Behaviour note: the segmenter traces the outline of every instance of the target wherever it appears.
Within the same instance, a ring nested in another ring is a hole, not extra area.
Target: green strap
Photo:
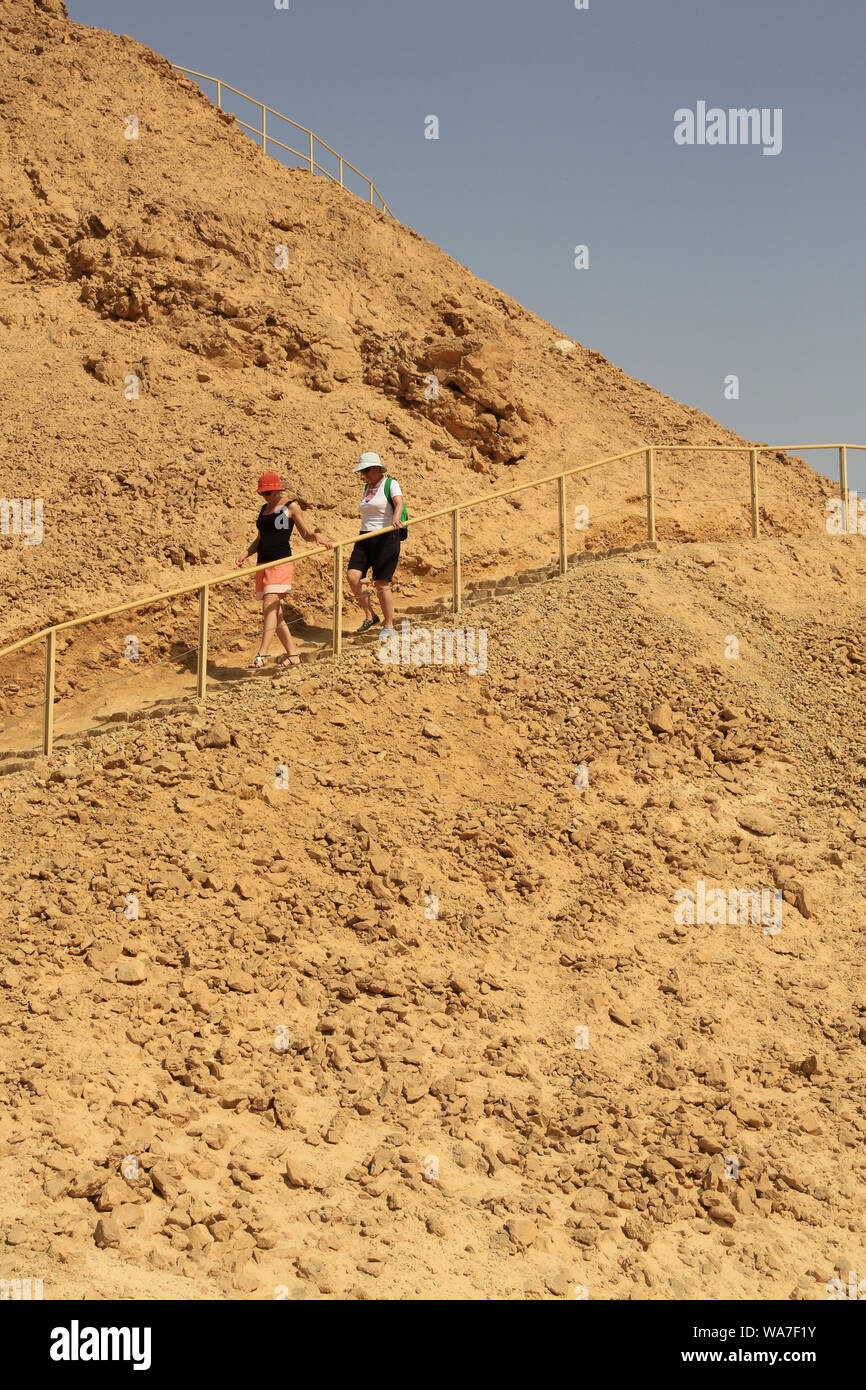
[[[390,506],[391,503],[391,484],[392,480],[390,476],[386,476],[384,486],[385,496]],[[406,506],[404,501],[402,508],[400,521],[405,521],[407,518]]]

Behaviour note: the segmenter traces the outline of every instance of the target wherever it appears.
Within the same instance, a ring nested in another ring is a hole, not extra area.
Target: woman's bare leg
[[[363,585],[360,571],[350,569],[347,574],[348,583],[352,593],[360,607],[366,620],[371,620],[375,617],[368,593]]]
[[[267,655],[276,630],[280,613],[280,596],[276,594],[267,594],[262,597],[263,617],[263,631],[259,650],[261,655]]]
[[[279,612],[279,619],[276,629],[276,634],[278,639],[289,656],[296,656],[296,649],[294,645],[290,629],[282,613],[282,607],[280,603]]]
[[[384,627],[393,628],[393,618],[394,604],[393,593],[389,582],[375,581],[375,585],[383,613]]]

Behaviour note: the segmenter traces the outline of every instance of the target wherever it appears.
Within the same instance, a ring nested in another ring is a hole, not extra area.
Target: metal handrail
[[[814,449],[837,448],[839,455],[840,498],[843,504],[844,532],[848,533],[847,449],[866,450],[866,445],[841,444],[796,446],[744,445],[676,445],[660,444],[639,446],[620,454],[580,465],[407,519],[403,524],[407,527],[451,515],[452,605],[455,615],[461,611],[462,591],[460,513],[550,483],[557,483],[559,572],[564,575],[568,570],[565,479],[642,455],[645,461],[645,490],[647,541],[656,541],[655,508],[655,454],[681,451],[744,453],[749,454],[751,529],[753,539],[760,539],[758,492],[758,452],[803,452]],[[53,745],[56,636],[61,632],[139,608],[144,608],[197,591],[199,598],[199,632],[197,670],[197,698],[205,700],[210,589],[226,583],[239,581],[273,565],[272,561],[234,571],[206,581],[183,586],[50,626],[1,649],[0,659],[43,639],[46,643],[42,751],[50,755]],[[392,531],[390,525],[333,543],[333,605],[332,650],[335,657],[342,654],[342,558],[345,547]],[[326,554],[329,547],[318,546],[292,557],[297,562]]]
[[[222,111],[222,91],[226,90],[259,107],[262,113],[262,128],[256,128],[234,116],[237,124],[252,134],[261,138],[263,151],[267,153],[267,146],[269,142],[294,155],[308,164],[311,173],[318,172],[344,188],[344,169],[349,169],[369,186],[369,202],[374,205],[374,194],[381,205],[381,210],[389,216],[394,216],[376,187],[370,179],[312,131],[272,108],[218,78],[189,69],[177,64],[171,64],[174,69],[194,78],[215,83],[217,90],[217,109]],[[308,152],[302,152],[278,140],[267,132],[267,113],[285,122],[307,135],[309,142]],[[339,162],[339,176],[334,175],[315,161],[315,143],[333,155]]]

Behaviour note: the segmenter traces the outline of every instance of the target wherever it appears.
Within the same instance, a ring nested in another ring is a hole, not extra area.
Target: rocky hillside
[[[6,0],[0,37],[0,389],[5,403],[0,463],[4,496],[44,501],[44,536],[39,547],[10,536],[0,541],[0,581],[9,600],[0,616],[0,638],[10,640],[58,619],[124,597],[169,587],[182,569],[211,574],[226,568],[250,534],[256,476],[271,467],[335,535],[354,534],[357,490],[348,470],[361,447],[376,448],[399,476],[416,513],[573,463],[587,462],[643,442],[725,443],[737,438],[708,418],[630,378],[590,348],[561,342],[561,334],[399,223],[319,177],[269,159],[165,59],[132,40],[70,23],[59,0]],[[659,531],[663,539],[748,535],[748,472],[744,458],[691,455],[659,462]],[[549,558],[553,497],[529,494],[466,523],[466,568]],[[590,508],[590,548],[641,538],[643,475],[640,462],[590,476],[569,498]],[[766,454],[761,483],[765,530],[803,533],[823,528],[825,486],[804,464]],[[414,537],[403,571],[423,576],[446,564],[447,529],[433,525]],[[315,602],[319,579],[308,569],[299,575],[299,600]],[[387,195],[387,170],[369,170]],[[231,600],[249,623],[247,597]]]
[[[644,539],[642,465],[621,463],[569,487],[568,504],[588,507],[589,529],[570,531],[571,573],[555,576],[554,497],[531,490],[464,519],[464,569],[475,669],[423,660],[447,618],[447,526],[412,531],[399,573],[397,622],[409,621],[408,660],[382,661],[376,640],[347,641],[343,660],[237,681],[257,623],[249,591],[214,591],[208,703],[191,701],[192,598],[96,626],[58,643],[57,757],[18,757],[38,740],[40,651],[27,651],[3,666],[0,744],[0,1215],[6,1278],[43,1277],[45,1298],[827,1298],[827,1281],[864,1268],[866,743],[862,723],[866,560],[861,539],[824,534],[826,483],[799,461],[761,455],[762,541],[749,541],[747,464],[708,452],[659,458],[658,546],[608,552]],[[361,447],[377,448],[404,485],[414,514],[646,442],[736,444],[735,436],[561,335],[397,222],[324,181],[269,160],[165,60],[131,40],[70,24],[60,0],[6,0],[0,32],[0,370],[3,497],[44,501],[43,542],[0,541],[1,642],[68,615],[223,571],[250,537],[257,473],[274,467],[331,535],[353,534],[357,491],[348,471]],[[293,619],[307,658],[324,648],[330,615],[327,564],[299,565]],[[130,630],[142,643],[135,675],[123,653]]]
[[[826,538],[632,553],[579,566],[566,582],[508,583],[474,600],[464,622],[486,636],[486,670],[381,663],[376,646],[347,649],[343,663],[222,688],[203,712],[191,704],[72,740],[51,766],[38,759],[0,777],[0,1073],[3,1077],[0,1201],[8,1277],[43,1271],[47,1297],[533,1298],[826,1299],[828,1280],[864,1266],[865,1026],[863,880],[866,852],[866,750],[862,722],[866,560],[859,540]],[[775,906],[765,921],[717,906],[763,890]],[[701,886],[718,908],[691,923],[680,904]]]

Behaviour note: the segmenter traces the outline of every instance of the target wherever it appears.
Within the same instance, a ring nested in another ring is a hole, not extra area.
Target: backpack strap
[[[384,484],[384,490],[387,501],[391,506],[391,484],[392,480],[390,476],[386,476]],[[400,530],[400,539],[405,541],[408,537],[408,529],[403,525]],[[403,502],[400,519],[403,523],[407,518],[407,511],[405,502]]]

